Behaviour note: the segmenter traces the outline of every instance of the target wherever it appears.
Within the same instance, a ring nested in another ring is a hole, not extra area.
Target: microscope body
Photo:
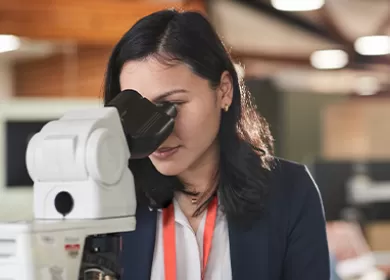
[[[0,224],[0,278],[16,280],[37,280],[120,279],[120,269],[119,262],[121,247],[120,233],[136,230],[135,214],[137,205],[133,174],[128,167],[128,160],[132,158],[144,158],[158,148],[172,132],[176,112],[173,105],[158,106],[148,101],[135,91],[125,89],[106,107],[67,112],[61,119],[47,123],[29,142],[26,154],[26,164],[28,172],[34,183],[34,220]]]
[[[88,268],[83,265],[89,250],[85,245],[89,238],[93,239],[99,236],[103,238],[113,239],[113,242],[120,242],[120,238],[117,234],[123,232],[135,230],[136,225],[136,221],[134,216],[104,219],[68,220],[59,221],[55,220],[35,220],[31,222],[19,222],[4,224],[0,224],[0,276],[5,279],[26,280],[61,280],[94,279],[88,277],[88,273],[94,272],[100,275],[104,275],[105,279],[119,279],[119,267],[109,268],[104,261],[104,267],[101,267],[102,263],[91,263]],[[117,266],[118,255],[111,260],[106,260]],[[105,258],[101,256],[93,259],[97,260],[101,260]],[[120,247],[117,252],[111,252],[116,255],[120,253]],[[109,236],[112,232],[113,236]]]
[[[26,162],[29,173],[34,182],[34,219],[62,219],[65,215],[66,219],[99,219],[134,215],[136,208],[135,193],[133,175],[127,167],[130,153],[125,136],[122,131],[121,124],[117,110],[112,107],[69,112],[59,120],[48,123],[41,131],[32,137],[28,146],[26,157]]]

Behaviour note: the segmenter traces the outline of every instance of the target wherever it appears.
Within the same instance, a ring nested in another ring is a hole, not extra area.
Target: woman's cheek
[[[177,117],[176,115],[175,122],[175,126],[174,131],[176,136],[183,140],[189,137],[191,137],[191,131],[194,131],[196,128],[196,123],[199,118],[199,117],[196,111],[194,110],[189,106],[181,106],[178,110]]]

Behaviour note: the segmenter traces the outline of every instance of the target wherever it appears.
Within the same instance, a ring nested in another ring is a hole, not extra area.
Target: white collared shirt
[[[196,234],[193,230],[187,219],[181,210],[176,200],[174,200],[174,211],[176,226],[176,256],[177,280],[201,280],[201,270],[203,254],[203,237],[206,215],[205,211]],[[218,210],[216,220],[211,249],[206,269],[204,280],[232,280],[231,272],[230,253],[228,227],[225,215],[222,211]],[[152,262],[151,280],[164,280],[164,259],[162,211],[158,211],[156,238],[153,263]]]

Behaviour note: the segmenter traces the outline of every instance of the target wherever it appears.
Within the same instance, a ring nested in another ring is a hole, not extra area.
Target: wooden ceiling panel
[[[73,0],[59,0],[55,1],[47,0],[16,0],[12,1],[6,0],[0,0],[0,34],[11,34],[36,39],[56,41],[76,41],[80,44],[88,44],[111,45],[115,44],[120,38],[136,21],[145,16],[156,11],[169,8],[198,10],[204,13],[204,8],[203,1],[198,0],[190,1],[179,0],[175,1],[167,1],[130,0],[126,1],[120,0],[85,0],[81,1]]]

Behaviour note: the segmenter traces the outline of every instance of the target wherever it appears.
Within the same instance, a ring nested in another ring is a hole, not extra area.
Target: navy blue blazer
[[[278,159],[273,175],[268,204],[263,218],[259,220],[248,230],[243,229],[228,221],[232,274],[233,280],[330,280],[329,256],[323,207],[321,198],[317,187],[305,166]],[[157,211],[150,211],[147,207],[139,206],[136,214],[137,226],[135,231],[123,234],[122,244],[123,248],[121,262],[123,273],[122,280],[149,280],[154,251]]]

